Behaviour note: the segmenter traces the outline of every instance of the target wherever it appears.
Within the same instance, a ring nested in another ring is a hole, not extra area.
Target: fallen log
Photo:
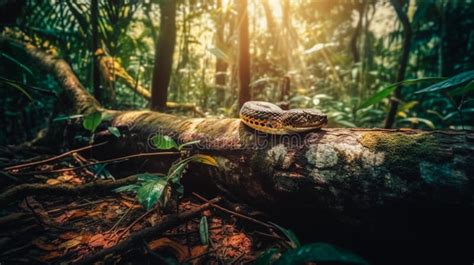
[[[153,149],[149,142],[150,137],[158,133],[170,136],[180,142],[201,141],[189,151],[213,155],[218,163],[218,170],[197,166],[188,172],[200,181],[210,183],[254,205],[269,206],[268,211],[275,212],[281,209],[292,209],[304,215],[310,209],[322,214],[330,213],[330,218],[357,220],[366,220],[383,211],[394,209],[431,209],[455,207],[472,210],[474,189],[474,132],[462,131],[426,131],[407,129],[394,130],[330,128],[303,134],[277,136],[258,133],[242,124],[238,119],[189,118],[149,111],[130,111],[122,112],[103,109],[78,81],[71,69],[64,61],[45,53],[31,45],[23,45],[27,54],[41,66],[56,77],[59,84],[72,99],[72,113],[86,113],[97,110],[105,112],[111,117],[108,126],[127,128],[132,136],[113,141],[103,148],[106,153],[136,153],[149,152]],[[164,170],[170,165],[157,160],[150,160],[149,164]]]

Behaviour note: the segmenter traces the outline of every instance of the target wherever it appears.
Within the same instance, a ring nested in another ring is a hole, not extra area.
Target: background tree
[[[158,110],[165,110],[168,94],[168,88],[172,72],[173,56],[176,39],[176,0],[165,0],[158,2],[161,10],[159,35],[156,43],[155,54],[155,61],[152,82],[152,92],[151,109]]]
[[[250,75],[250,63],[249,42],[248,19],[248,5],[247,0],[237,0],[238,13],[239,33],[239,89],[239,99],[238,103],[239,109],[247,101],[251,100]]]
[[[402,1],[400,0],[391,0],[391,4],[392,4],[403,27],[404,33],[402,49],[402,53],[400,59],[400,63],[397,74],[396,82],[400,82],[405,79],[405,73],[407,68],[410,52],[412,33],[410,22],[407,15],[403,10]],[[390,107],[385,123],[385,128],[391,128],[393,125],[398,107],[399,103],[401,99],[401,85],[397,85],[394,92],[394,98],[390,102]]]

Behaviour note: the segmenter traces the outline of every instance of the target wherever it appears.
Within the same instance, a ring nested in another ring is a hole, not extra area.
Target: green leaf
[[[208,224],[206,216],[203,216],[200,221],[199,227],[200,239],[202,244],[204,245],[208,245],[209,243],[209,235]]]
[[[460,114],[459,113],[458,111],[453,111],[444,117],[443,120],[447,121]],[[474,113],[474,108],[470,108],[466,109],[462,109],[461,112],[461,113],[465,119],[468,116],[464,114]]]
[[[359,108],[365,108],[377,103],[391,95],[397,86],[402,85],[411,85],[423,82],[432,82],[442,80],[446,79],[445,78],[435,77],[430,77],[428,78],[410,79],[395,83],[388,86],[384,88],[368,99],[359,106]]]
[[[200,143],[200,140],[195,140],[197,141],[193,141],[182,144],[178,147],[178,150],[182,150],[184,147],[189,146]]]
[[[127,185],[114,189],[115,192],[120,193],[137,193],[137,192],[141,186],[142,185],[134,184],[129,184],[131,185]]]
[[[165,179],[161,179],[156,181],[151,181],[146,183],[137,190],[137,196],[138,200],[143,207],[148,210],[155,206],[159,202],[165,202],[165,198],[164,200],[163,196],[166,188],[168,184]]]
[[[398,85],[393,84],[384,88],[368,99],[359,106],[359,108],[366,108],[381,101],[382,100],[390,96],[393,92],[397,86]]]
[[[167,179],[172,183],[178,183],[189,161],[185,160],[183,160],[173,165],[169,170],[167,175]]]
[[[328,262],[340,264],[359,264],[364,265],[369,263],[357,255],[356,255],[346,250],[337,247],[330,244],[322,243],[313,243],[295,249],[291,249],[284,253],[282,255],[274,264],[276,265],[301,264],[312,261],[317,263],[321,262]]]
[[[162,150],[168,150],[174,148],[178,149],[178,146],[174,140],[170,137],[165,135],[166,136],[160,135],[156,135],[152,137],[151,141],[155,148]]]
[[[420,90],[416,92],[417,94],[422,93],[436,92],[437,91],[446,90],[462,84],[472,80],[474,80],[474,70],[471,70],[454,76],[442,82],[440,82],[426,88]]]
[[[274,223],[269,223],[273,225],[273,226],[277,228],[290,240],[290,244],[292,248],[297,248],[301,246],[301,244],[296,235],[290,230],[282,227]]]
[[[217,162],[213,157],[205,155],[199,154],[190,157],[182,160],[178,162],[171,166],[168,172],[167,176],[167,180],[172,183],[178,183],[183,174],[185,169],[190,162],[196,162],[206,164],[212,166],[217,166]]]
[[[121,134],[117,127],[108,127],[108,131],[112,134],[118,138],[122,135]]]
[[[457,96],[469,93],[469,92],[474,91],[474,81],[471,81],[471,82],[464,86],[459,87],[449,92],[450,95],[453,96]]]
[[[275,256],[279,254],[279,250],[275,248],[270,248],[266,250],[253,262],[253,265],[270,265],[275,260]]]
[[[143,173],[141,174],[137,174],[138,182],[156,181],[166,176],[164,174],[160,174],[154,173],[155,174],[147,173]]]
[[[414,107],[420,102],[417,101],[411,101],[407,102],[401,105],[398,110],[400,112],[406,112],[410,110]]]
[[[93,133],[94,133],[97,128],[102,121],[102,113],[100,112],[94,112],[84,117],[83,123],[83,127]]]

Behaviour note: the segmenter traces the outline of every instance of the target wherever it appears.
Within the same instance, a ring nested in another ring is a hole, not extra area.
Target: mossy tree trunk
[[[30,45],[24,45],[26,52],[49,72],[55,75],[58,82],[75,102],[74,111],[84,113],[99,110],[106,111],[112,118],[103,127],[112,126],[127,130],[123,137],[110,141],[98,154],[113,157],[118,155],[152,151],[149,138],[156,133],[168,135],[180,142],[200,140],[200,144],[192,148],[188,152],[212,155],[218,162],[218,168],[194,165],[187,173],[189,182],[198,185],[207,183],[254,205],[267,206],[266,210],[272,212],[288,209],[304,214],[310,209],[316,213],[321,213],[320,217],[356,220],[369,220],[382,211],[396,212],[390,209],[456,207],[472,211],[474,200],[474,132],[367,129],[353,129],[333,128],[302,134],[277,136],[261,134],[245,126],[237,119],[188,118],[149,111],[133,111],[121,112],[102,109],[78,81],[71,69],[65,62],[45,53]],[[132,161],[125,166],[130,170],[151,168],[165,172],[170,161],[150,159],[146,161]]]

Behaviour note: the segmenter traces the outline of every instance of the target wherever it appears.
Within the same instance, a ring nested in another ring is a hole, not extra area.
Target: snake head
[[[284,113],[282,117],[282,123],[284,128],[290,131],[299,132],[307,131],[314,129],[318,129],[325,126],[327,123],[327,115],[316,109],[292,109],[294,110],[289,110]]]

